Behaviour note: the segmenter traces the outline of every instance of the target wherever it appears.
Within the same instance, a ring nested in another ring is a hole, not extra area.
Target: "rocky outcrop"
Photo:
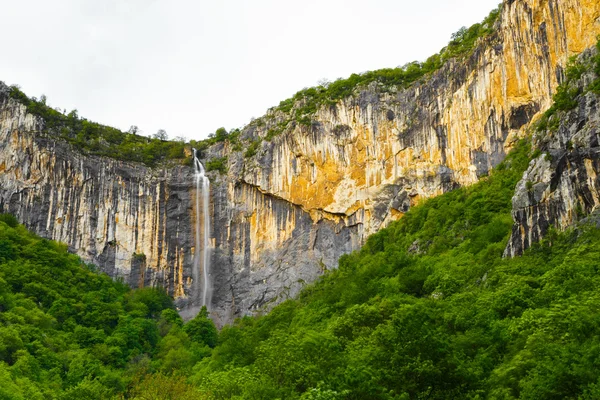
[[[261,192],[258,188],[241,180],[237,181],[223,179],[216,181],[213,191],[215,252],[213,256],[214,282],[213,313],[217,312],[222,321],[229,321],[235,317],[264,309],[296,295],[303,286],[315,280],[328,269],[335,267],[340,256],[359,247],[360,241],[358,226],[324,219],[315,220],[311,215],[298,206],[270,194]]]
[[[339,254],[356,248],[369,235],[401,217],[413,205],[421,200],[476,181],[504,158],[514,139],[523,136],[531,120],[551,105],[555,88],[564,78],[564,67],[570,57],[593,45],[600,30],[600,3],[588,0],[540,1],[505,1],[496,32],[480,44],[468,59],[449,62],[441,69],[406,89],[390,89],[373,84],[356,91],[354,95],[332,106],[322,106],[313,117],[310,127],[290,123],[281,135],[268,140],[270,130],[280,126],[287,116],[275,109],[243,131],[246,141],[263,139],[256,155],[247,160],[226,146],[213,148],[207,153],[208,157],[229,156],[229,185],[250,186],[258,192],[285,202],[308,218],[303,226],[320,226],[328,223],[349,240],[342,250],[322,259],[317,256],[302,266],[309,276],[317,277],[322,264],[327,268],[334,268]],[[248,219],[250,258],[249,276],[259,276],[269,262],[253,271],[254,262],[263,259],[264,250],[274,254],[290,236],[288,228],[295,224],[282,224],[277,214],[267,215],[261,212]],[[296,270],[293,266],[285,274],[254,280],[250,304],[260,304],[273,299],[288,288],[294,294],[304,282],[292,279],[282,288],[278,280]],[[228,188],[225,203],[235,205],[237,197],[235,190]],[[330,237],[343,242],[334,232]]]
[[[213,315],[221,324],[276,303],[294,294],[329,268],[335,268],[339,257],[359,247],[367,236],[397,219],[419,200],[474,182],[502,160],[513,139],[520,136],[533,117],[549,106],[557,84],[563,80],[566,59],[592,45],[600,29],[600,4],[595,0],[506,0],[495,33],[480,43],[472,55],[464,60],[455,60],[406,89],[389,89],[373,84],[334,105],[319,108],[310,127],[290,124],[280,136],[266,140],[269,129],[284,120],[281,112],[271,110],[262,120],[243,129],[244,142],[264,138],[255,156],[247,158],[228,143],[220,143],[205,151],[204,158],[228,157],[228,174],[211,173],[211,214],[213,218]],[[80,154],[44,130],[44,122],[29,114],[0,88],[0,209],[14,213],[27,226],[43,236],[65,242],[85,260],[97,263],[103,270],[134,285],[163,285],[176,297],[183,314],[190,316],[197,310],[197,286],[192,280],[195,212],[193,170],[183,165],[152,169],[136,164]]]
[[[71,251],[81,256],[83,260],[97,264],[102,271],[135,287],[162,286],[175,298],[183,316],[192,317],[198,311],[200,302],[199,284],[193,281],[194,274],[195,216],[195,191],[193,169],[182,165],[153,169],[138,164],[82,154],[44,130],[44,121],[28,113],[24,106],[9,98],[7,86],[0,84],[0,212],[10,212],[29,228],[44,237],[66,243]],[[244,182],[212,174],[211,209],[213,230],[212,275],[213,284],[212,315],[219,324],[295,295],[303,285],[314,280],[328,268],[335,265],[340,255],[350,252],[360,244],[356,226],[339,224],[326,220],[314,223],[310,215],[299,207]]]
[[[515,137],[519,137],[532,118],[550,106],[555,87],[563,80],[563,68],[569,56],[577,54],[593,44],[600,29],[600,3],[594,0],[505,1],[496,33],[482,42],[468,59],[448,62],[442,69],[404,90],[384,88],[374,84],[356,91],[355,95],[333,105],[320,107],[310,127],[291,124],[285,132],[270,142],[264,141],[261,149],[242,171],[244,181],[307,210],[317,221],[322,218],[338,221],[348,219],[359,226],[361,237],[365,237],[403,215],[406,210],[421,199],[437,195],[461,185],[471,185],[502,160]],[[283,120],[283,114],[274,110],[260,120],[265,126],[251,126],[247,133],[254,137],[263,137]]]
[[[43,121],[26,112],[26,107],[9,98],[6,86],[0,84],[0,211],[13,213],[29,228],[44,237],[66,243],[70,249],[85,260],[96,264],[113,277],[122,279],[133,286],[162,285],[175,297],[182,297],[189,282],[193,243],[191,239],[190,196],[191,169],[182,167],[151,170],[141,165],[105,158],[83,155],[64,142],[44,133]]]
[[[519,255],[526,249],[543,238],[551,227],[563,230],[597,209],[600,204],[600,96],[585,89],[598,77],[594,74],[592,64],[596,49],[590,49],[580,59],[587,71],[581,78],[569,86],[569,91],[583,93],[576,98],[576,105],[573,110],[554,115],[552,121],[556,126],[537,133],[534,139],[534,144],[540,155],[533,160],[518,185],[513,200],[513,216],[515,223],[505,254],[509,256]]]

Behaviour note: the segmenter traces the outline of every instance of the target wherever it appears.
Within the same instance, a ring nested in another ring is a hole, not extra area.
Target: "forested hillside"
[[[502,253],[511,228],[510,201],[514,187],[528,163],[531,148],[524,140],[490,176],[476,185],[440,196],[412,209],[401,221],[371,237],[361,251],[342,258],[339,268],[305,290],[298,299],[285,302],[263,317],[242,319],[218,333],[204,312],[184,326],[167,296],[159,289],[132,290],[95,272],[59,244],[33,236],[8,215],[0,223],[0,286],[1,290],[0,367],[0,397],[10,399],[94,399],[113,398],[154,399],[293,399],[526,398],[530,399],[597,398],[600,394],[599,284],[600,230],[589,224],[563,234],[556,233],[522,257],[503,260]]]
[[[133,291],[126,286],[94,271],[94,266],[83,264],[79,258],[67,252],[66,246],[36,236],[30,233],[10,215],[0,215],[0,399],[28,400],[49,399],[110,399],[129,392],[129,398],[144,398],[153,389],[152,382],[159,380],[161,393],[179,398],[178,393],[186,390],[186,383],[171,376],[174,371],[185,371],[195,363],[210,354],[210,347],[216,345],[217,331],[204,312],[184,326],[170,298],[160,289],[144,289]],[[154,372],[150,383],[143,380],[148,372]],[[162,374],[168,374],[170,378],[162,382]]]
[[[197,365],[190,380],[211,398],[288,398],[319,399],[413,399],[514,398],[533,399],[598,398],[600,340],[597,334],[600,322],[599,285],[600,230],[593,226],[583,226],[574,231],[561,234],[556,233],[522,257],[507,260],[501,257],[511,227],[510,202],[514,187],[528,163],[529,146],[524,141],[492,175],[473,187],[448,193],[411,210],[401,221],[371,237],[361,251],[342,258],[339,268],[303,292],[299,299],[287,301],[262,318],[246,318],[221,332],[218,346],[211,356]]]

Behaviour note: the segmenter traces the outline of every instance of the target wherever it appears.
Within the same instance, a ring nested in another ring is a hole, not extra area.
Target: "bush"
[[[89,121],[79,117],[77,110],[73,110],[69,114],[65,115],[48,106],[44,102],[28,97],[16,86],[11,86],[9,95],[13,99],[26,106],[29,113],[39,117],[43,120],[43,130],[46,134],[55,136],[68,142],[80,151],[89,154],[102,156],[129,161],[140,162],[152,167],[168,160],[183,160],[185,156],[184,149],[185,143],[177,141],[165,141],[158,138],[152,139],[132,133],[126,133],[114,128]]]
[[[16,228],[19,224],[19,223],[16,217],[11,214],[8,214],[4,213],[6,214],[0,214],[0,221],[6,223],[9,227],[14,228]]]
[[[258,149],[261,143],[261,141],[262,140],[258,139],[251,142],[244,155],[247,159],[248,158],[252,157],[257,154]]]
[[[133,255],[134,260],[138,261],[139,262],[145,262],[146,260],[146,255],[143,253],[138,253],[134,252]]]
[[[206,167],[206,171],[217,171],[222,174],[226,174],[227,172],[227,157],[221,157],[223,158],[219,158],[213,159],[207,162]]]
[[[213,348],[217,345],[218,335],[215,325],[208,317],[208,312],[206,306],[203,306],[201,310],[194,319],[191,320],[184,325],[183,329],[191,340],[199,344],[206,345]]]

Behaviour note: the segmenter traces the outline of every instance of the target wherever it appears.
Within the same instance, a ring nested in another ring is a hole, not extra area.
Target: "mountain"
[[[596,399],[600,394],[599,288],[600,215],[596,209],[586,216],[593,199],[595,156],[593,148],[600,111],[594,108],[600,99],[600,43],[569,64],[552,106],[535,125],[535,136],[516,141],[504,160],[476,183],[426,200],[407,211],[404,217],[369,237],[360,250],[340,257],[339,268],[327,272],[316,282],[306,286],[296,298],[284,301],[265,315],[241,318],[217,331],[203,308],[194,319],[184,323],[164,290],[154,288],[132,289],[95,271],[95,267],[68,253],[67,246],[32,235],[12,216],[0,213],[0,397],[8,399],[234,399],[483,399]],[[502,256],[521,231],[518,217],[528,212],[534,217],[563,215],[575,198],[579,202],[569,229],[544,231],[545,238],[514,258]],[[566,139],[565,148],[553,148]],[[531,206],[519,208],[525,198]]]
[[[590,0],[505,1],[484,23],[458,32],[445,50],[423,63],[412,63],[400,69],[376,71],[301,91],[240,131],[222,134],[197,146],[204,164],[211,167],[212,277],[213,289],[211,315],[220,326],[236,317],[267,309],[297,294],[306,285],[336,266],[340,257],[360,248],[367,237],[403,217],[410,208],[426,199],[478,182],[505,158],[507,153],[552,104],[558,85],[570,79],[565,72],[569,58],[594,45],[600,30],[600,4]],[[200,310],[200,295],[194,272],[196,195],[193,170],[187,163],[172,161],[191,157],[191,148],[125,134],[79,118],[75,112],[64,116],[25,96],[17,89],[1,85],[0,90],[0,211],[11,213],[37,234],[66,243],[71,251],[132,286],[164,286],[188,318]],[[575,220],[573,211],[590,212],[595,204],[595,163],[578,150],[594,149],[594,100],[579,99],[577,118],[558,127],[559,140],[548,141],[514,199],[515,230],[505,253],[515,256],[545,235],[550,226],[566,227]],[[551,177],[553,168],[559,168],[562,175]],[[575,128],[589,132],[575,137]]]

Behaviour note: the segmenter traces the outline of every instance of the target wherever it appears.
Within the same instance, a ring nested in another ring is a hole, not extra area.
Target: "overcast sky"
[[[446,45],[451,34],[462,26],[480,22],[501,0],[227,0],[223,1],[183,0],[2,0],[0,80],[8,84],[18,84],[28,96],[46,95],[50,106],[78,110],[80,116],[125,130],[135,124],[147,135],[164,128],[169,135],[200,139],[222,126],[228,129],[240,127],[304,87],[314,86],[322,79],[330,80],[369,70],[398,66],[414,60],[422,61]]]

